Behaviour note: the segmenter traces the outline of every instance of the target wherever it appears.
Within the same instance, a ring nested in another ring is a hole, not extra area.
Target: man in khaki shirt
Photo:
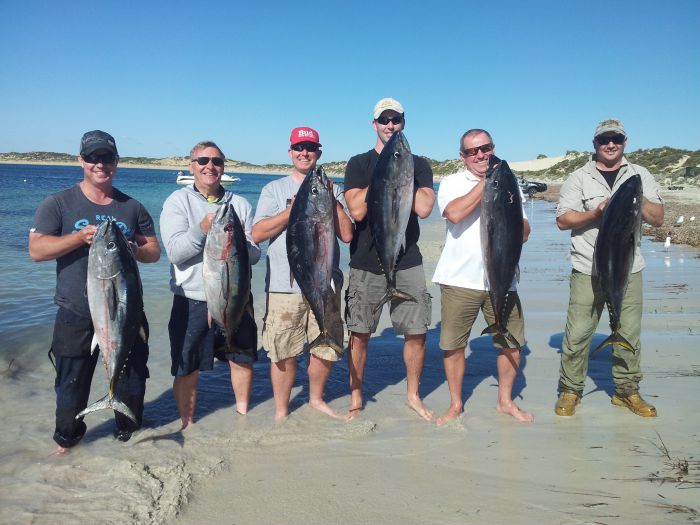
[[[605,302],[603,294],[591,278],[593,271],[593,255],[601,218],[608,200],[621,184],[634,175],[640,174],[643,194],[642,220],[654,226],[662,226],[664,216],[663,204],[659,194],[661,188],[647,169],[628,162],[624,155],[627,138],[623,123],[616,119],[608,119],[599,123],[594,134],[593,144],[595,152],[591,160],[571,174],[561,189],[556,221],[560,230],[571,230],[571,259],[573,267],[570,284],[570,296],[565,334],[562,344],[562,353],[558,388],[559,396],[554,412],[560,416],[572,416],[580,401],[587,373],[589,349],[594,332],[599,322]],[[635,353],[613,345],[612,374],[615,387],[612,403],[626,408],[643,417],[656,417],[656,409],[645,401],[638,392],[642,376],[640,364],[641,359],[642,271],[644,264],[639,244],[635,248],[634,260],[620,315],[620,333],[634,347]]]

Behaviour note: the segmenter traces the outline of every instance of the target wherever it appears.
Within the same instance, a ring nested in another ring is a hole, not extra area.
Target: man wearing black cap
[[[560,230],[571,230],[571,260],[573,268],[570,281],[570,297],[565,334],[562,344],[558,399],[554,412],[560,416],[573,416],[580,401],[587,373],[589,349],[594,332],[599,322],[604,304],[603,294],[591,278],[593,271],[594,250],[604,209],[610,197],[625,181],[637,174],[641,177],[643,194],[642,205],[642,220],[654,226],[662,226],[664,217],[663,203],[660,194],[660,187],[648,170],[643,167],[628,162],[624,155],[627,137],[623,124],[617,118],[600,121],[594,133],[593,146],[596,154],[584,166],[572,173],[561,188],[556,220]],[[639,384],[642,378],[641,367],[642,272],[644,262],[637,244],[631,273],[620,313],[620,334],[635,348],[632,352],[617,345],[613,345],[612,372],[615,392],[611,400],[614,405],[625,408],[642,417],[656,417],[656,409],[639,395]]]
[[[50,354],[54,355],[56,372],[55,388],[57,399],[54,440],[60,445],[57,452],[62,453],[79,442],[86,431],[86,424],[75,416],[87,406],[92,377],[97,363],[99,352],[90,353],[94,330],[87,301],[86,285],[89,249],[98,224],[109,218],[116,219],[130,243],[136,259],[145,263],[159,261],[160,247],[156,237],[152,218],[140,203],[112,186],[119,158],[114,137],[97,129],[84,134],[81,141],[79,162],[83,170],[83,180],[70,188],[47,197],[39,206],[35,213],[29,237],[29,254],[34,261],[57,260],[57,280],[54,301],[58,305]],[[115,412],[116,427],[115,437],[126,442],[134,431],[141,426],[147,369],[148,345],[137,341],[117,384],[117,395],[136,415],[138,423],[134,423],[125,416]]]

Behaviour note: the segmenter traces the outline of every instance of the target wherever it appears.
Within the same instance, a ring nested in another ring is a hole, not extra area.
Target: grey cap
[[[115,139],[109,134],[100,130],[88,131],[82,136],[80,148],[80,155],[82,156],[89,155],[94,152],[102,149],[107,150],[116,155],[118,154]]]
[[[618,133],[626,136],[625,129],[621,121],[617,119],[612,118],[601,121],[597,126],[594,134],[594,138],[603,134],[608,133]]]

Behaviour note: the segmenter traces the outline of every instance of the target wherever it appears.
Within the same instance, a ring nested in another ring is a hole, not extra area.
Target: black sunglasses
[[[612,136],[606,135],[599,136],[595,138],[596,142],[600,145],[607,145],[611,141],[616,145],[622,145],[624,142],[626,137],[621,134],[617,134]]]
[[[100,163],[105,164],[114,164],[116,161],[116,155],[112,153],[98,154],[93,153],[88,155],[82,156],[83,160],[88,163],[92,164],[96,164]]]
[[[196,162],[199,166],[205,166],[211,161],[214,166],[219,167],[224,167],[225,159],[221,157],[213,157],[201,156],[196,158],[192,159],[192,162]]]
[[[312,143],[300,143],[296,144],[290,145],[290,149],[297,152],[302,152],[304,149],[308,152],[314,153],[318,151],[320,147],[319,145]]]
[[[488,143],[483,145],[475,147],[470,148],[466,148],[462,150],[463,154],[468,157],[476,155],[480,151],[483,153],[487,153],[492,151],[495,147],[493,143]]]
[[[400,116],[391,117],[381,116],[376,119],[377,122],[382,125],[386,125],[390,122],[396,125],[403,123],[404,119],[404,117],[399,115]]]

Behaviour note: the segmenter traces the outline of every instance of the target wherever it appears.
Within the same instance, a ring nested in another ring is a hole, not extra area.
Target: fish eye
[[[311,192],[313,195],[317,195],[319,192],[318,188],[314,187],[311,188]]]
[[[106,244],[108,250],[114,250],[116,248],[116,244],[112,241],[111,241]]]
[[[396,150],[393,154],[394,158],[398,158],[397,159],[400,157],[400,153],[397,151]]]

